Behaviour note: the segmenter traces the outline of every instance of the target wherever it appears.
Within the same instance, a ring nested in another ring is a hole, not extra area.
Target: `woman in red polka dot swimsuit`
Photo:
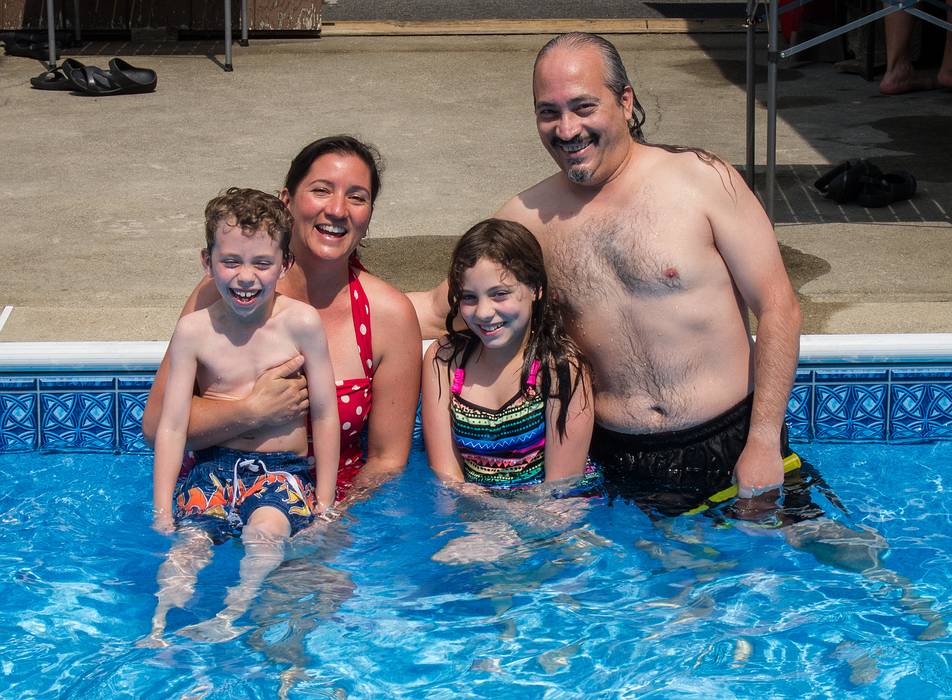
[[[374,149],[349,136],[333,136],[310,143],[292,161],[281,196],[294,218],[291,247],[296,262],[278,285],[277,292],[313,305],[321,314],[335,372],[341,430],[341,453],[338,474],[338,500],[350,501],[403,470],[409,452],[413,420],[419,395],[421,342],[414,308],[402,293],[364,270],[356,254],[358,245],[367,233],[380,185],[379,158]],[[248,395],[232,402],[193,396],[189,427],[189,448],[199,449],[254,432],[256,427],[306,413],[307,395],[305,380],[300,374],[301,358],[295,358],[261,375]],[[168,365],[164,358],[158,371],[143,416],[143,432],[151,442],[161,408]],[[207,278],[196,287],[183,309],[183,314],[208,306],[221,296]],[[361,446],[361,433],[366,429],[366,453]]]

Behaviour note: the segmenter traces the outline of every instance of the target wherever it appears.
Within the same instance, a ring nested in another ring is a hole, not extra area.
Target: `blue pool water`
[[[241,546],[233,541],[215,548],[214,564],[203,571],[193,601],[169,616],[169,648],[141,650],[134,642],[146,634],[154,603],[155,575],[171,540],[149,530],[150,458],[95,455],[0,455],[0,683],[2,697],[206,697],[210,698],[297,697],[555,698],[570,697],[877,697],[936,698],[952,696],[952,643],[949,638],[917,640],[927,625],[903,604],[898,582],[952,620],[952,495],[948,477],[952,443],[902,446],[807,445],[800,448],[818,467],[850,512],[847,517],[818,497],[840,523],[881,533],[891,545],[880,570],[864,577],[792,547],[775,531],[715,527],[708,518],[679,518],[659,528],[633,506],[595,501],[575,515],[516,504],[507,516],[451,497],[433,481],[418,451],[402,477],[354,508],[344,522],[296,546],[293,557],[269,577],[253,611],[240,621],[250,631],[230,642],[206,645],[173,634],[181,627],[214,615],[237,572]]]

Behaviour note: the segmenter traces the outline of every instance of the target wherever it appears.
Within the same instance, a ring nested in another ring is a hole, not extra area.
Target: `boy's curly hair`
[[[205,222],[206,250],[210,256],[214,243],[215,233],[220,223],[225,221],[241,228],[245,235],[252,235],[263,228],[270,237],[280,245],[285,263],[291,260],[290,247],[291,229],[293,221],[287,208],[282,201],[275,196],[256,189],[232,187],[208,202],[205,209]]]

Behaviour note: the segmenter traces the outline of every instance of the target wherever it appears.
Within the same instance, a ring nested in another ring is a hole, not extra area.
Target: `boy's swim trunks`
[[[312,469],[307,458],[288,452],[248,452],[219,447],[214,447],[196,452],[197,462],[177,486],[174,499],[175,520],[178,525],[189,524],[198,526],[209,531],[215,541],[221,541],[225,536],[238,534],[256,509],[266,506],[276,508],[288,518],[292,535],[313,522],[315,501]]]

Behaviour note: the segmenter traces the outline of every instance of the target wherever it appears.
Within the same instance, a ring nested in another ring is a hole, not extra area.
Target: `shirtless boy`
[[[248,607],[265,576],[282,561],[285,540],[331,509],[334,500],[339,452],[339,432],[335,385],[326,341],[319,314],[312,306],[275,293],[276,285],[290,267],[290,214],[278,198],[256,190],[232,188],[206,206],[206,247],[202,252],[202,263],[222,298],[207,308],[181,316],[169,346],[169,375],[155,442],[153,500],[155,529],[166,533],[177,527],[182,534],[159,573],[159,600],[149,641],[160,643],[168,609],[185,604],[192,593],[197,573],[210,560],[212,542],[240,532],[246,549],[238,584],[229,590],[225,609],[213,620],[180,631],[207,640],[228,639],[237,633],[231,625]],[[310,426],[300,419],[268,426],[197,453],[197,463],[180,484],[176,484],[184,451],[192,394],[196,382],[202,396],[234,401],[248,393],[261,372],[300,354],[303,358],[309,396]],[[308,427],[312,434],[317,477],[316,489],[308,456]]]
[[[743,497],[761,496],[771,502],[783,480],[784,416],[798,356],[800,312],[769,221],[755,196],[732,167],[703,151],[647,145],[639,130],[643,115],[615,46],[597,35],[574,33],[555,37],[538,54],[532,83],[538,135],[561,171],[511,199],[495,216],[524,224],[542,244],[551,283],[569,310],[569,331],[593,365],[596,417],[591,454],[605,466],[608,489],[624,496],[658,495],[663,511],[684,512],[736,480]],[[425,334],[435,334],[446,308],[445,285],[415,300]],[[758,319],[756,345],[751,339],[748,324],[748,307]]]

